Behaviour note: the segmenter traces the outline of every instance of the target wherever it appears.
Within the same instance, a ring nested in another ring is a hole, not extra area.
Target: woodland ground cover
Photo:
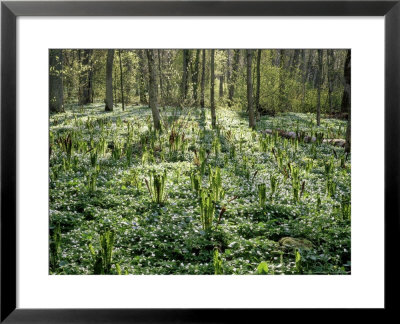
[[[321,141],[325,138],[345,138],[346,121],[322,118],[320,126],[316,126],[315,114],[297,113],[278,113],[275,117],[261,116],[255,131],[248,127],[247,114],[220,106],[217,110],[217,127],[212,129],[209,109],[161,107],[162,131],[155,131],[150,108],[140,106],[127,106],[123,112],[119,107],[111,112],[104,112],[104,104],[97,103],[83,106],[70,106],[65,113],[50,114],[50,178],[49,182],[50,274],[321,274],[349,274],[351,270],[350,255],[350,187],[350,154],[345,154],[344,149]],[[278,130],[292,131],[298,135],[296,139],[281,137]],[[306,136],[315,136],[315,142],[307,143],[302,140]]]

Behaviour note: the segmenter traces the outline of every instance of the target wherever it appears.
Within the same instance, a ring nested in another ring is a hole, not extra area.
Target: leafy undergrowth
[[[163,130],[161,134],[153,130],[150,110],[146,107],[129,107],[124,111],[104,112],[102,104],[92,105],[50,116],[50,274],[314,274],[350,274],[350,156],[346,156],[343,149],[318,141],[310,143],[280,137],[277,133],[265,134],[264,129],[281,129],[323,138],[343,138],[346,124],[342,120],[324,119],[321,127],[317,127],[312,114],[287,113],[274,117],[262,117],[255,132],[250,130],[246,119],[239,113],[219,107],[217,115],[218,127],[212,131],[209,112],[198,109],[162,108]]]

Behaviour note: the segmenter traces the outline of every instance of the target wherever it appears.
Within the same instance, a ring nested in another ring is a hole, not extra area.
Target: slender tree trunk
[[[182,56],[183,54],[183,61],[182,59],[183,64],[182,83],[181,88],[182,93],[181,95],[182,99],[186,99],[188,90],[188,68],[189,62],[190,50],[183,50]]]
[[[140,70],[139,77],[139,88],[138,86],[139,94],[139,99],[141,104],[148,104],[146,94],[147,93],[146,78],[145,58],[144,55],[143,50],[138,50],[137,53],[139,57],[139,66]]]
[[[123,81],[123,76],[122,63],[121,54],[121,50],[118,51],[119,55],[120,71],[120,80],[121,92],[122,108],[123,112],[125,110],[124,99]]]
[[[204,108],[205,106],[205,73],[206,55],[206,51],[204,48],[202,51],[202,68],[201,85],[201,108]]]
[[[285,107],[286,102],[285,98],[284,89],[284,64],[284,50],[282,49],[280,50],[279,51],[279,98],[280,110],[283,111]]]
[[[304,112],[305,108],[305,99],[307,76],[307,67],[306,54],[306,50],[303,50],[302,57],[302,64],[303,70],[302,68],[303,73],[302,80],[302,102],[301,106]]]
[[[320,120],[321,106],[320,101],[322,77],[322,68],[323,68],[322,64],[323,56],[323,52],[322,50],[318,50],[318,61],[317,80],[317,116],[316,114],[317,122],[317,126],[320,126]]]
[[[258,49],[257,54],[256,81],[257,82],[256,89],[255,108],[258,113],[260,110],[260,83],[261,79],[260,66],[262,50],[260,49]]]
[[[346,137],[345,152],[350,152],[351,148],[351,50],[348,50],[347,53],[345,67],[344,75],[345,77],[345,88],[344,90],[346,94],[347,92],[347,103],[346,101],[347,107],[344,108],[348,113],[348,123],[346,133]]]
[[[254,129],[256,125],[255,120],[253,103],[252,74],[252,62],[253,50],[248,49],[247,52],[247,98],[248,102],[249,122],[249,127],[253,128]]]
[[[294,51],[292,63],[290,67],[291,75],[293,75],[293,72],[298,68],[299,62],[300,50],[297,49],[295,50]]]
[[[236,49],[235,51],[234,49],[234,56],[232,68],[232,72],[231,79],[229,85],[229,96],[228,105],[230,108],[233,102],[233,101],[235,89],[235,85],[237,78],[239,64],[240,56],[240,50]]]
[[[129,81],[132,75],[132,61],[133,60],[130,59],[126,60],[126,74],[128,78],[128,80],[125,85],[125,102],[126,104],[130,104],[131,102],[131,85],[130,81]],[[130,50],[127,51],[130,52]]]
[[[199,71],[200,52],[200,50],[196,50],[196,55],[194,65],[194,69],[192,73],[192,77],[193,95],[193,99],[196,106],[198,102],[198,89]]]
[[[50,112],[60,112],[64,111],[63,81],[63,53],[61,49],[55,50],[49,50],[49,64],[50,68],[49,79],[49,108]]]
[[[347,49],[346,60],[345,59],[344,73],[345,85],[342,98],[341,107],[341,112],[344,113],[348,113],[350,110],[350,92],[351,72],[351,68],[350,70],[351,64],[351,51]]]
[[[113,111],[113,67],[114,55],[114,51],[113,49],[109,49],[107,54],[106,75],[106,94],[105,107],[105,111]]]
[[[333,111],[332,92],[333,94],[333,77],[334,57],[334,53],[332,49],[328,49],[327,51],[328,67],[328,92],[329,108],[329,112],[332,113]]]
[[[91,66],[90,68],[91,54],[92,50],[79,50],[79,57],[81,65],[81,70],[79,80],[80,83],[79,100],[80,105],[85,105],[90,103],[91,101],[91,93],[92,89],[91,88],[90,76]]]
[[[314,77],[313,72],[313,66],[314,54],[314,50],[309,50],[309,54],[307,66],[307,81],[311,82],[311,80],[312,82]]]
[[[210,79],[211,83],[210,92],[211,107],[212,127],[213,128],[217,127],[216,126],[216,120],[215,101],[214,97],[215,91],[214,87],[215,85],[215,73],[214,68],[215,70],[214,61],[215,51],[213,48],[211,51],[211,75]]]
[[[89,103],[93,103],[94,102],[94,98],[93,79],[93,60],[92,58],[93,50],[89,50],[90,52],[89,62],[88,77],[88,85],[89,99]]]
[[[158,57],[158,63],[160,88],[160,93],[161,105],[165,104],[164,103],[164,98],[163,81],[162,64],[162,50],[158,49],[157,51]]]
[[[114,67],[114,71],[113,86],[113,102],[116,106],[118,102],[117,91],[117,78],[116,80],[117,74],[117,67]]]
[[[232,51],[233,50],[229,49],[227,51],[227,61],[226,78],[226,84],[228,88],[228,90],[231,82],[231,74],[232,64],[231,59]]]
[[[153,120],[155,129],[157,130],[161,130],[160,114],[159,113],[157,106],[157,80],[155,62],[154,55],[155,57],[154,50],[146,50],[148,60],[149,78],[149,105],[152,111]]]
[[[351,151],[351,109],[349,109],[348,120],[348,122],[346,132],[346,139],[345,148],[345,152],[348,153]],[[351,97],[351,92],[350,95]]]
[[[219,98],[222,99],[224,94],[223,88],[224,80],[224,76],[222,73],[219,77]]]

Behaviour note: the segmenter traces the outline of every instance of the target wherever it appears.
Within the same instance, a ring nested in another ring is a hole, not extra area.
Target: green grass
[[[343,168],[343,149],[326,144],[299,143],[279,137],[263,134],[264,129],[282,129],[286,131],[303,131],[309,135],[322,131],[326,137],[344,138],[346,123],[340,120],[322,119],[321,127],[315,126],[315,114],[288,113],[261,119],[255,132],[249,129],[247,120],[242,114],[223,108],[217,108],[218,130],[212,130],[210,114],[199,109],[162,108],[161,113],[163,120],[163,132],[159,134],[153,131],[150,108],[144,107],[127,107],[123,113],[119,107],[113,112],[105,113],[100,103],[50,116],[50,229],[60,226],[61,234],[57,263],[49,271],[53,274],[93,274],[94,260],[89,245],[95,251],[101,250],[100,235],[110,230],[114,233],[111,269],[107,273],[117,274],[212,274],[216,272],[214,250],[218,249],[218,273],[231,274],[256,274],[260,263],[267,262],[269,274],[298,274],[300,259],[302,274],[350,274],[350,155]],[[203,230],[200,204],[201,194],[200,190],[210,192],[215,198],[215,212],[210,230]],[[149,193],[145,179],[149,180],[151,174],[164,175],[163,199],[154,199]],[[312,248],[289,248],[279,243],[284,236],[312,241]],[[333,160],[333,169],[329,174],[329,186],[328,191],[325,164]],[[260,205],[259,190],[261,184],[265,184],[265,197]],[[197,177],[199,189],[193,190],[193,175]],[[72,148],[64,144],[68,134],[72,141]],[[279,184],[271,191],[271,178]],[[220,174],[220,179],[215,176],[216,169]]]

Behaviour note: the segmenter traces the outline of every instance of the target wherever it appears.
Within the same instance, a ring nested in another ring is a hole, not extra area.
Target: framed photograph
[[[259,1],[47,1],[3,1],[1,7],[1,323],[53,322],[83,323],[174,322],[237,322],[241,316],[267,316],[276,311],[293,310],[293,320],[301,311],[359,309],[394,310],[394,293],[399,281],[395,274],[399,223],[399,104],[400,4],[396,1]]]

